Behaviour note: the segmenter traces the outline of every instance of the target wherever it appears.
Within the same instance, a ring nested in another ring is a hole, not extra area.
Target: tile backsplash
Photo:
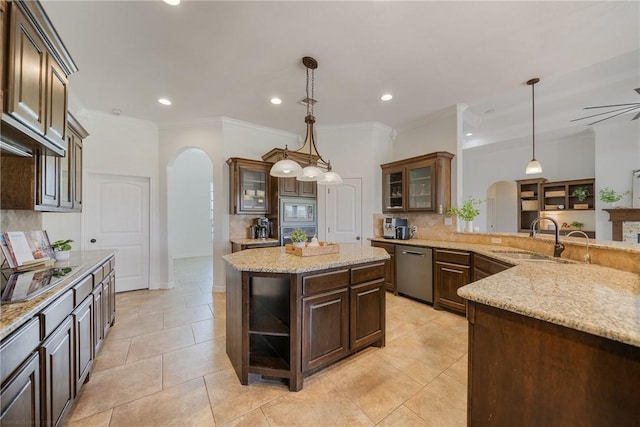
[[[390,216],[401,218],[407,218],[409,226],[417,226],[417,232],[414,238],[436,240],[445,240],[451,237],[456,230],[454,217],[453,221],[453,225],[444,225],[444,220],[445,216],[441,214],[431,213],[424,213],[422,214],[398,214]],[[383,232],[383,219],[390,215],[374,214],[374,218],[373,223],[374,227],[373,236],[381,236]]]
[[[40,212],[25,210],[0,210],[0,232],[13,231],[33,231],[42,230],[42,213]]]

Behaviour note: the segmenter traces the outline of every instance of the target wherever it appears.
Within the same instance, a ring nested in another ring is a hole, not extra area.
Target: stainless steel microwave
[[[317,225],[317,203],[315,199],[293,198],[282,198],[280,201],[280,226],[309,225]]]

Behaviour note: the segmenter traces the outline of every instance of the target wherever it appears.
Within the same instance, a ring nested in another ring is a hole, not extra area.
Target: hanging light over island
[[[303,166],[296,162],[288,158],[288,147],[285,146],[284,154],[284,158],[274,164],[270,171],[270,176],[281,177],[295,177],[300,181],[314,181],[321,185],[333,185],[342,183],[342,177],[337,173],[332,171],[330,161],[325,161],[319,153],[316,146],[314,123],[315,125],[314,108],[316,101],[314,98],[315,69],[319,66],[317,62],[313,57],[303,57],[302,62],[306,69],[306,98],[303,100],[306,105],[307,111],[305,122],[307,126],[306,133],[303,146],[294,152],[302,154],[308,154],[307,160]],[[310,75],[311,77],[311,94],[310,91]]]

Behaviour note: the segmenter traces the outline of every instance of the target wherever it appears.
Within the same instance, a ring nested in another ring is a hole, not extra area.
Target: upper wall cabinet
[[[230,176],[229,180],[230,186],[230,214],[268,214],[270,205],[269,200],[271,189],[269,172],[272,165],[269,163],[247,159],[237,158],[234,157],[227,160],[229,167]]]
[[[382,171],[383,202],[382,209],[384,213],[403,212],[435,211],[442,214],[450,205],[451,183],[451,159],[455,156],[447,152],[436,152],[381,165]]]
[[[6,70],[6,78],[2,86],[4,103],[2,118],[3,132],[3,143],[20,147],[32,154],[43,152],[56,156],[64,156],[67,149],[67,126],[68,76],[78,70],[38,1],[13,1],[8,3],[8,26],[3,25],[3,39],[7,40],[8,51],[2,58],[7,61],[2,68]]]

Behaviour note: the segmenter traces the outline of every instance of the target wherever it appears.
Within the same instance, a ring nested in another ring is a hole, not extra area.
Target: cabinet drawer
[[[87,276],[78,284],[73,287],[74,299],[74,307],[78,306],[87,296],[91,294],[93,287],[93,281],[91,276]]]
[[[471,254],[468,252],[454,251],[435,249],[435,257],[436,261],[449,262],[449,263],[458,264],[469,266],[471,261]]]
[[[311,295],[326,291],[340,287],[344,287],[349,285],[349,270],[346,269],[333,272],[319,274],[307,276],[303,278],[303,295]]]
[[[385,274],[385,263],[379,263],[371,265],[359,267],[355,267],[351,269],[351,284],[356,284],[371,281],[377,279],[384,278]]]
[[[482,271],[491,275],[498,273],[512,267],[512,265],[505,263],[483,256],[475,255],[474,258],[474,268]]]
[[[1,383],[3,383],[13,372],[36,348],[40,343],[40,319],[36,317],[31,320],[4,340],[0,346],[0,363]]]
[[[93,278],[93,283],[94,287],[95,287],[103,281],[104,277],[103,269],[101,266],[92,272]]]
[[[384,249],[390,254],[394,254],[395,252],[395,244],[390,243],[376,242],[372,242],[372,246],[375,247],[379,247]]]
[[[53,332],[74,309],[74,305],[73,292],[70,290],[51,304],[39,314],[41,322],[41,339],[43,339]]]

